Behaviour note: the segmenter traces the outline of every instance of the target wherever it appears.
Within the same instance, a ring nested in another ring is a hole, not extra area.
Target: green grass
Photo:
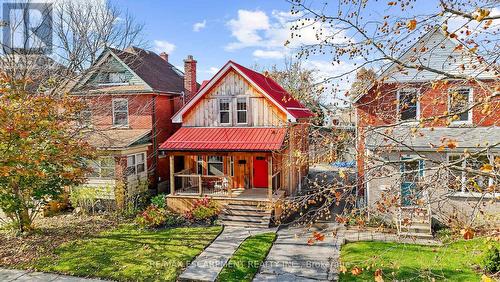
[[[54,253],[55,257],[46,257],[39,260],[33,265],[37,269],[49,272],[56,272],[87,277],[96,277],[121,281],[139,280],[156,281],[175,281],[181,270],[209,245],[221,231],[221,227],[175,228],[154,231],[138,230],[134,226],[126,225],[112,231],[104,232],[91,239],[85,240],[79,240],[59,246]]]
[[[256,235],[247,238],[239,247],[219,274],[218,281],[251,281],[257,272],[261,264],[266,257],[276,237],[276,233],[266,233],[262,234]]]
[[[428,281],[433,279],[437,280],[460,281],[480,281],[481,274],[477,271],[484,252],[490,245],[494,244],[498,246],[499,242],[489,242],[483,238],[477,238],[469,241],[461,240],[440,247],[381,242],[364,242],[348,243],[341,248],[341,262],[347,269],[346,273],[340,275],[340,281],[374,281],[374,273],[376,269],[382,269],[384,281]],[[355,265],[363,269],[363,274],[356,276],[351,275],[351,271]]]

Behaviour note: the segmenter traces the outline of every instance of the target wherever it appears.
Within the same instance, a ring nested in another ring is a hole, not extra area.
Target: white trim
[[[232,117],[232,98],[230,97],[224,98],[226,97],[219,97],[221,98],[217,98],[217,106],[218,112],[217,110],[218,116],[218,124],[222,126],[228,126],[232,125],[233,122]],[[220,105],[221,103],[225,103],[227,100],[228,106],[228,110],[223,112],[228,112],[229,118],[228,116],[228,121],[227,123],[223,123],[221,120],[221,109]]]
[[[459,192],[455,192],[452,196],[463,197],[473,195],[470,193],[475,193],[477,192],[473,192],[467,191],[467,172],[464,170],[460,172],[461,174],[461,187]],[[467,167],[467,158],[462,155],[464,154],[456,153],[447,153],[446,160],[447,164],[450,164],[450,157],[455,156],[461,157],[461,165],[462,169],[466,169]],[[477,156],[481,157],[479,156],[485,156],[488,158],[489,164],[493,165],[494,167],[494,161],[496,154],[492,153],[489,149],[485,154],[481,154]],[[494,180],[492,177],[488,177],[488,186],[492,186],[494,184]],[[477,193],[483,195],[485,195],[482,193]]]
[[[122,98],[116,98],[112,99],[112,127],[115,128],[128,128],[129,126],[129,114],[130,116],[129,109],[129,103],[128,99]],[[120,101],[126,101],[127,103],[127,111],[126,109],[127,115],[127,124],[125,125],[116,125],[115,122],[115,102],[119,102]]]
[[[182,117],[184,113],[194,105],[209,89],[216,84],[223,75],[231,68],[233,69],[262,94],[286,114],[288,119],[292,122],[296,122],[296,118],[287,110],[264,91],[252,80],[247,77],[243,72],[230,61],[199,91],[184,107],[182,107],[172,118],[172,123],[182,123],[183,121]]]
[[[420,119],[420,92],[418,88],[410,87],[406,88],[402,88],[397,90],[397,103],[396,107],[397,117],[398,121],[401,121],[407,123],[418,123]],[[402,120],[401,118],[400,105],[400,92],[402,92],[403,91],[415,91],[416,95],[416,116],[414,120],[413,119],[407,120]]]
[[[468,108],[472,105],[474,100],[473,98],[474,94],[473,87],[468,86],[464,86],[462,87],[455,87],[448,90],[447,95],[447,110],[449,114],[451,114],[450,110],[451,104],[451,93],[455,91],[464,90],[466,89],[469,90],[467,105],[467,109]],[[473,120],[473,109],[469,109],[467,113],[468,113],[468,119],[465,121],[459,120],[453,121],[449,124],[451,125],[468,125],[472,124]]]
[[[236,101],[235,106],[235,124],[240,125],[248,125],[249,121],[249,98],[248,96],[238,97],[239,96],[235,97]],[[238,122],[238,114],[239,112],[243,112],[243,110],[238,110],[238,99],[245,99],[245,103],[246,107],[245,112],[244,110],[246,117],[246,121],[244,122]]]

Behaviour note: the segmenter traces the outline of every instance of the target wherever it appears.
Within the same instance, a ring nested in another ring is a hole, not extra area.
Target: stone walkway
[[[17,281],[33,281],[48,282],[46,281],[55,282],[63,282],[61,281],[70,282],[95,282],[106,281],[104,280],[92,279],[61,275],[57,274],[38,272],[32,272],[24,270],[19,270],[0,268],[0,281],[4,282]]]
[[[332,232],[337,230],[337,224],[330,224],[327,226],[318,226],[310,230],[306,230],[302,227],[291,227],[282,229],[278,231],[278,237],[270,251],[264,263],[255,277],[253,281],[333,281],[338,279],[338,260],[340,252],[340,247],[343,241],[342,232],[333,237]],[[326,235],[324,241],[318,241],[310,246],[307,242],[314,231],[320,231]]]
[[[276,229],[258,228],[225,227],[223,231],[210,246],[205,249],[186,269],[179,277],[179,281],[215,281],[219,273],[239,246],[247,237],[258,234],[270,232],[276,232]]]

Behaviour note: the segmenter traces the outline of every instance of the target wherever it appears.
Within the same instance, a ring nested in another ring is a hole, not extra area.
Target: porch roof
[[[254,128],[256,127],[213,127],[209,128],[203,127],[182,127],[173,135],[160,146],[160,150],[179,151],[271,151],[281,149],[286,135],[286,128],[264,127]]]

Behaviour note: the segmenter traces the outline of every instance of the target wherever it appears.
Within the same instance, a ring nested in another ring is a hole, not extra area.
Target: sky
[[[137,21],[144,23],[145,27],[144,33],[150,49],[158,53],[164,51],[169,53],[169,59],[174,65],[182,67],[184,58],[188,55],[193,55],[198,62],[198,81],[211,78],[229,59],[249,67],[258,66],[262,68],[275,64],[280,65],[284,64],[285,57],[290,56],[293,49],[284,47],[284,43],[289,37],[290,4],[284,0],[230,0],[217,0],[209,1],[203,0],[167,1],[151,0],[147,1],[125,0],[114,0],[113,2],[134,15]],[[307,63],[311,67],[321,68],[322,71],[329,72],[328,60],[322,60],[318,58]],[[294,42],[291,47],[295,47],[302,42],[311,42],[314,38],[314,33],[314,32],[303,31],[305,35],[300,42]]]
[[[135,17],[136,21],[144,25],[143,36],[144,47],[157,53],[165,52],[169,54],[169,61],[183,71],[183,59],[192,54],[197,61],[197,82],[209,79],[230,59],[245,66],[261,70],[276,64],[280,69],[284,65],[285,60],[293,57],[299,47],[305,44],[318,44],[317,31],[322,29],[322,39],[335,34],[327,41],[345,43],[348,38],[353,38],[338,27],[321,27],[321,23],[307,24],[299,32],[301,36],[290,38],[290,28],[293,24],[301,21],[300,16],[290,14],[291,4],[284,0],[128,0],[94,0],[103,3],[107,1]],[[361,57],[344,59],[333,65],[328,55],[313,55],[302,62],[303,67],[316,70],[317,80],[333,77],[350,72],[349,76],[333,81],[337,93],[347,93],[354,78],[356,67],[365,61]],[[380,22],[385,15],[402,19],[411,19],[418,15],[424,16],[438,10],[439,0],[421,0],[414,2],[412,9],[403,11],[399,8],[389,5],[390,0],[368,1],[368,7],[362,12],[365,22]],[[329,1],[328,9],[322,6],[323,0],[308,0],[305,2],[317,8],[326,9],[328,14],[338,13],[338,0]],[[342,4],[343,15],[352,11],[350,4]],[[449,26],[461,26],[461,21],[455,21]],[[76,0],[44,0],[48,1],[78,1]],[[497,6],[493,14],[500,13]],[[285,41],[291,41],[285,48]],[[383,67],[375,66],[376,70]]]

